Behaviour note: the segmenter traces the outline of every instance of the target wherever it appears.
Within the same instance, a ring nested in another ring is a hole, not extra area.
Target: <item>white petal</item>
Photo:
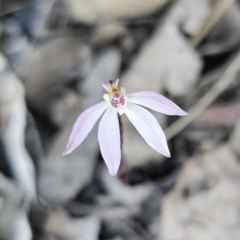
[[[63,155],[66,155],[70,153],[82,143],[92,129],[95,124],[102,114],[106,109],[108,105],[105,101],[86,109],[78,118],[76,122],[73,127],[67,146],[64,152],[63,151]]]
[[[134,93],[128,95],[128,101],[133,103],[138,104],[151,109],[155,111],[169,115],[175,115],[182,116],[189,115],[174,103],[173,102],[162,95],[152,91],[143,91],[141,92]]]
[[[151,147],[160,153],[167,157],[170,157],[170,153],[167,144],[166,138],[164,133],[155,117],[148,111],[145,109],[137,105],[132,103],[128,103],[125,113],[128,118],[132,123],[138,131],[140,134]]]
[[[114,176],[116,175],[120,165],[121,156],[120,139],[120,134],[118,116],[116,111],[111,108],[108,108],[101,120],[99,125],[98,136],[100,148],[104,161],[105,161],[111,175]]]
[[[121,91],[125,98],[126,99],[127,99],[127,95],[126,90],[124,87],[121,87]]]
[[[110,100],[108,94],[104,94],[103,97],[105,101],[109,104],[110,104]]]

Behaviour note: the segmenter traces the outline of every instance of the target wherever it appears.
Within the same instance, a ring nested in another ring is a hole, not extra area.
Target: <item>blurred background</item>
[[[240,240],[240,41],[240,1],[227,0],[38,0],[0,0],[0,240],[200,240]],[[150,148],[136,131],[130,122],[123,115],[123,156],[118,177],[111,177],[100,154],[97,137],[97,125],[81,146],[68,156],[62,155],[74,122],[81,112],[100,101],[104,92],[101,84],[120,77],[120,86],[124,86],[128,93],[147,90],[159,92],[172,100],[190,114],[181,118],[154,113],[166,133],[172,157],[167,159]]]

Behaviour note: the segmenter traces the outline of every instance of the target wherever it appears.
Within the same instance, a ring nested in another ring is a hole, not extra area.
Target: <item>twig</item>
[[[194,36],[192,38],[190,41],[191,42],[193,46],[195,46],[199,45],[199,44],[209,32],[212,28],[220,19],[229,8],[234,2],[234,0],[221,0],[217,2],[203,25],[199,32]]]
[[[189,116],[182,118],[181,118],[174,123],[168,128],[167,128],[165,132],[168,140],[172,138],[183,129],[198,117],[221,93],[234,81],[240,70],[240,50],[235,57],[229,65],[223,74],[216,83],[189,111],[188,110]]]

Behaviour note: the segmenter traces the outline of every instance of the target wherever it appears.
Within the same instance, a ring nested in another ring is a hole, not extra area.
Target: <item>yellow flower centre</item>
[[[118,87],[111,87],[108,92],[109,100],[110,100],[110,104],[115,108],[120,108],[124,106],[125,104],[125,98],[121,91]]]

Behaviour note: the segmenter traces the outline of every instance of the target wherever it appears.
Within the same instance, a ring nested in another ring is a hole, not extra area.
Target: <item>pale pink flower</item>
[[[111,175],[113,176],[117,174],[120,165],[121,157],[121,149],[120,132],[118,114],[121,115],[125,113],[128,118],[140,134],[153,149],[167,157],[170,157],[170,153],[167,144],[165,135],[156,118],[148,111],[142,107],[146,107],[152,110],[169,115],[174,115],[183,116],[188,114],[167,98],[153,91],[144,91],[130,94],[126,94],[126,89],[118,87],[119,79],[111,81],[103,85],[107,92],[103,97],[105,101],[99,103],[85,110],[78,118],[74,126],[66,148],[63,155],[69,154],[82,143],[94,126],[97,121],[101,116],[104,113],[99,125],[98,134],[100,149],[103,157]]]

